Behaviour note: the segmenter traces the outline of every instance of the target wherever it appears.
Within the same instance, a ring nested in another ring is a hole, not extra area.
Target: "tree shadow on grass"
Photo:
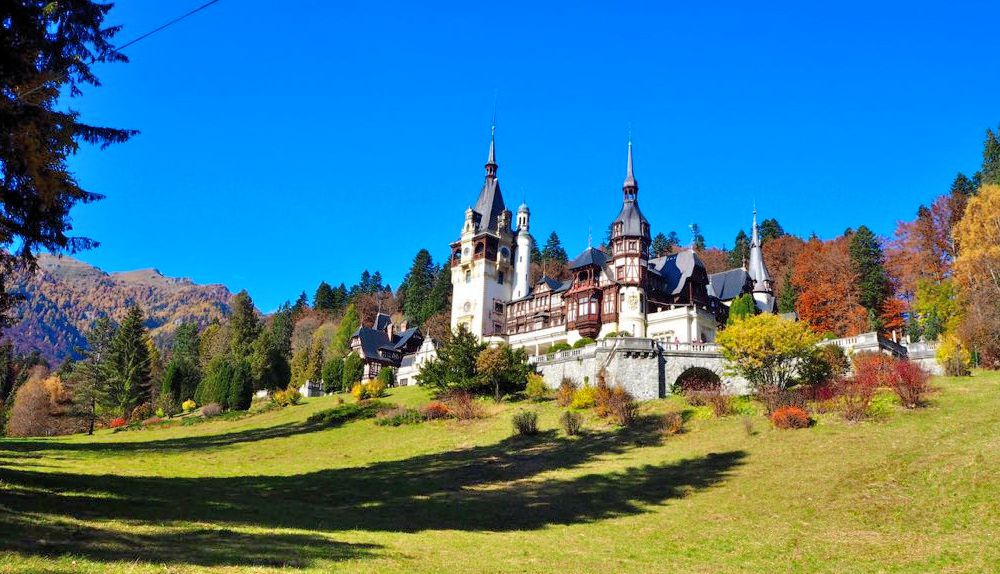
[[[745,451],[731,451],[663,464],[632,467],[613,472],[582,474],[578,468],[592,461],[658,442],[660,436],[652,424],[639,424],[637,428],[570,439],[550,431],[532,439],[507,438],[495,444],[376,463],[360,467],[331,469],[291,476],[250,476],[187,478],[110,476],[39,472],[0,467],[0,482],[5,486],[0,530],[9,530],[19,519],[50,526],[70,517],[90,525],[110,520],[177,528],[191,523],[214,525],[224,530],[212,530],[205,535],[217,539],[217,532],[249,526],[274,529],[296,529],[314,532],[316,539],[287,540],[288,548],[302,548],[300,553],[283,548],[282,539],[243,540],[233,546],[256,544],[262,548],[253,558],[224,550],[216,553],[190,548],[207,544],[179,533],[171,552],[158,551],[159,537],[155,537],[149,550],[139,543],[127,557],[148,561],[206,563],[216,560],[231,564],[278,563],[297,555],[302,565],[321,557],[337,559],[372,555],[374,548],[338,545],[327,537],[330,532],[349,530],[416,533],[427,530],[453,530],[491,532],[540,529],[547,526],[583,523],[646,512],[648,508],[720,483],[745,460]],[[74,538],[63,536],[67,540],[57,551],[110,559],[102,545],[74,542]],[[39,549],[2,535],[0,549],[39,554]],[[333,558],[315,549],[329,547]],[[236,539],[249,537],[244,533],[235,533]],[[91,533],[99,539],[107,533]]]

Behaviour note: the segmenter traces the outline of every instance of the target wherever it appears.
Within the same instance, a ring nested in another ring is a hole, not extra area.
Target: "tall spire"
[[[764,262],[764,258],[758,230],[756,207],[753,212],[751,244],[750,245],[749,262],[747,271],[754,284],[753,292],[760,292],[771,293],[773,289],[772,280]]]
[[[498,166],[495,157],[495,121],[491,128],[491,139],[487,163],[485,165],[487,177],[491,177],[495,178]]]
[[[752,230],[751,247],[758,247],[760,246],[758,230],[757,217],[757,211],[754,206],[753,213]]]
[[[623,190],[626,200],[635,200],[637,197],[638,185],[634,175],[633,165],[632,144],[631,138],[630,136],[628,141],[627,162],[627,170],[625,179],[623,185]]]

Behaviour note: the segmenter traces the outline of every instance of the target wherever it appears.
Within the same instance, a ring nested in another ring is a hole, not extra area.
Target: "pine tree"
[[[260,333],[261,324],[252,300],[246,290],[241,290],[232,300],[230,305],[231,311],[228,328],[230,340],[230,349],[234,358],[241,359],[247,357],[250,353],[251,345]]]
[[[886,300],[891,294],[891,286],[889,278],[884,266],[884,254],[877,238],[870,229],[862,224],[854,233],[850,240],[849,251],[852,270],[858,282],[859,292],[859,302],[868,312],[870,328],[877,330],[881,328],[881,315]]]
[[[705,237],[701,234],[699,224],[693,223],[690,227],[691,232],[692,236],[692,245],[693,249],[697,251],[703,251],[706,247]]]
[[[229,409],[238,410],[246,410],[250,407],[253,396],[253,384],[252,369],[249,361],[245,358],[237,361],[233,367],[231,377],[229,382],[226,405]]]
[[[354,384],[360,382],[364,373],[364,363],[362,358],[355,353],[351,353],[343,360],[342,375],[342,390],[346,392],[351,390]]]
[[[105,147],[126,141],[137,132],[90,125],[80,122],[78,112],[66,106],[72,96],[81,96],[83,86],[100,84],[94,68],[95,64],[126,62],[127,58],[115,49],[111,41],[121,28],[104,22],[113,4],[88,1],[56,2],[4,2],[0,11],[0,160],[0,209],[3,221],[0,236],[0,276],[6,278],[16,264],[25,264],[32,271],[38,250],[73,253],[93,247],[95,243],[87,238],[67,236],[72,229],[70,213],[73,206],[101,200],[102,196],[82,188],[66,162],[84,143]],[[0,319],[6,319],[6,313],[15,300],[0,280]]]
[[[305,292],[306,291],[302,291],[296,300],[295,304],[291,307],[292,315],[297,318],[302,312],[309,308],[308,302],[308,298]]]
[[[790,313],[795,312],[795,308],[797,295],[792,282],[792,269],[790,266],[786,271],[782,288],[778,297],[778,311],[781,313]]]
[[[983,161],[981,171],[981,178],[980,185],[987,184],[995,184],[1000,185],[1000,137],[1000,128],[996,134],[992,130],[987,129],[983,152]]]
[[[71,388],[77,412],[89,419],[88,434],[93,434],[99,405],[105,404],[109,380],[112,376],[110,365],[111,342],[116,331],[109,318],[100,317],[95,322],[91,330],[86,333],[87,347],[82,350],[83,358],[76,366],[71,378]]]
[[[313,308],[318,310],[327,311],[333,311],[336,307],[336,297],[333,289],[327,282],[322,281],[317,288],[313,300]]]
[[[435,268],[429,251],[425,249],[420,249],[414,258],[412,265],[401,286],[401,293],[404,299],[403,310],[407,318],[418,324],[423,324],[427,317],[428,300],[435,283]]]
[[[102,395],[103,406],[109,411],[118,416],[127,416],[133,408],[150,399],[150,386],[151,382],[149,348],[147,343],[148,337],[144,324],[143,312],[139,307],[134,306],[129,308],[123,321],[116,331],[110,342],[109,355],[110,377],[103,382],[106,386]]]
[[[343,386],[343,374],[342,376],[344,362],[341,358],[330,358],[324,363],[322,371],[322,379],[324,382],[324,392],[329,393],[340,391]]]
[[[654,257],[660,257],[668,255],[671,253],[671,246],[666,236],[661,232],[654,237],[651,244],[651,250]]]
[[[172,346],[172,358],[176,360],[182,360],[190,362],[197,366],[200,346],[200,342],[199,329],[197,324],[193,322],[184,322],[176,329]]]
[[[567,263],[568,259],[567,255],[564,249],[561,245],[560,239],[555,231],[551,232],[546,244],[541,253],[541,260],[552,262],[557,262],[563,264]]]
[[[734,241],[734,247],[728,254],[728,261],[729,267],[735,269],[744,267],[749,259],[750,241],[746,233],[740,229]]]
[[[770,218],[763,221],[760,226],[759,233],[760,241],[763,244],[773,239],[787,235],[776,219]]]
[[[421,325],[425,324],[427,319],[439,313],[446,311],[450,308],[450,304],[452,290],[451,277],[451,270],[449,266],[442,266],[438,269],[433,286],[426,300],[423,312],[424,321]]]
[[[291,376],[289,358],[283,349],[286,344],[290,347],[290,340],[287,344],[278,339],[279,335],[274,331],[272,322],[272,329],[262,331],[259,337],[254,341],[249,359],[253,380],[254,389],[277,390],[285,388],[290,384]]]

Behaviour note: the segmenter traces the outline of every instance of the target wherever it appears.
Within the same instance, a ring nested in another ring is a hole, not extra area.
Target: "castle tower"
[[[515,273],[512,298],[517,299],[527,296],[529,289],[529,278],[530,274],[532,237],[529,232],[530,211],[526,203],[522,203],[517,212],[516,225],[517,230],[515,255]]]
[[[758,229],[756,208],[753,212],[752,232],[749,262],[747,268],[748,273],[753,283],[753,295],[757,308],[762,312],[775,312],[775,301],[773,289],[773,282],[765,265],[762,248]]]
[[[641,212],[638,205],[638,184],[634,176],[632,149],[632,143],[629,139],[628,148],[626,177],[623,184],[623,204],[620,213],[612,223],[611,248],[611,267],[614,271],[614,277],[619,285],[618,320],[618,329],[639,337],[646,337],[646,295],[645,288],[648,270],[648,253],[651,240],[648,221]]]
[[[452,244],[451,273],[453,288],[451,326],[453,330],[463,326],[479,338],[502,333],[504,304],[511,299],[515,277],[513,263],[514,235],[511,229],[511,213],[505,206],[497,177],[497,165],[495,157],[495,125],[492,130],[484,183],[475,206],[467,209],[460,239]]]

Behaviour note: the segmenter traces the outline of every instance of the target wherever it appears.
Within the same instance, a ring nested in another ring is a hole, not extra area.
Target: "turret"
[[[623,185],[623,204],[620,212],[612,223],[611,253],[612,257],[611,266],[614,271],[614,279],[619,285],[619,329],[628,332],[634,336],[645,336],[646,320],[646,296],[645,289],[650,241],[649,223],[638,207],[638,183],[635,177],[633,165],[632,143],[629,139],[628,146],[626,175]]]
[[[759,309],[763,312],[774,312],[773,281],[765,265],[761,241],[759,235],[756,209],[754,209],[752,227],[749,262],[747,266],[747,271],[753,283],[753,295]]]
[[[529,232],[530,209],[523,202],[518,209],[516,219],[517,231],[515,257],[515,273],[512,296],[515,300],[528,295],[531,258],[531,252],[532,238]]]

